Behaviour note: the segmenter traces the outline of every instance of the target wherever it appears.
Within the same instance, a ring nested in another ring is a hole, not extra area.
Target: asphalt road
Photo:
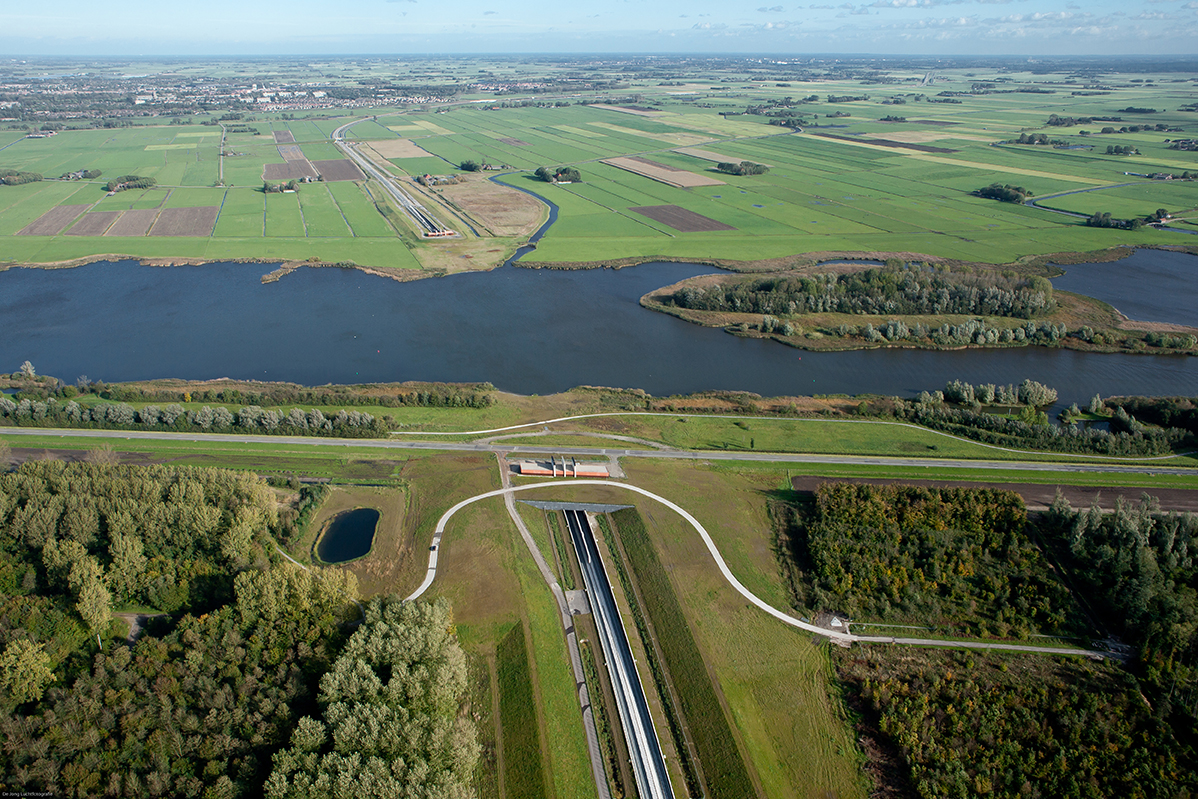
[[[50,436],[122,440],[151,440],[197,442],[242,443],[339,448],[351,447],[363,449],[455,451],[544,455],[576,454],[586,457],[617,457],[715,461],[743,461],[780,463],[898,467],[1087,473],[1171,475],[1198,475],[1198,470],[1184,467],[1101,463],[1065,463],[1045,461],[996,461],[961,459],[943,459],[732,451],[688,450],[640,450],[559,446],[504,445],[475,442],[456,442],[420,440],[340,439],[336,438],[222,434],[201,434],[130,430],[69,430],[65,429],[4,427],[0,431],[5,436]]]
[[[731,571],[709,534],[700,522],[686,510],[672,501],[637,486],[617,481],[585,478],[581,479],[558,479],[497,489],[462,500],[444,513],[436,525],[435,540],[439,541],[449,520],[461,509],[475,502],[497,496],[511,497],[518,492],[552,486],[579,485],[602,485],[628,490],[656,501],[682,516],[697,532],[726,581],[752,605],[788,625],[829,639],[843,645],[855,643],[882,643],[934,647],[978,649],[1081,656],[1118,657],[1110,652],[1061,647],[1045,647],[997,642],[887,636],[867,636],[833,630],[808,623],[772,606],[748,590]],[[432,552],[428,576],[421,586],[409,599],[416,599],[433,583],[436,573],[436,552]]]

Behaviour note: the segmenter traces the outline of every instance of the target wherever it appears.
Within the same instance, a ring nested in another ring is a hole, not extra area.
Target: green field
[[[345,218],[336,202],[323,183],[305,185],[303,190],[297,194],[309,237],[344,237],[352,234]]]
[[[753,792],[753,787],[699,650],[676,597],[674,589],[654,550],[643,521],[635,509],[624,509],[613,514],[624,547],[660,647],[700,762],[707,790],[711,796],[750,796]]]
[[[499,713],[503,744],[505,796],[515,799],[542,799],[546,796],[539,738],[531,675],[529,669],[525,630],[522,624],[516,624],[497,646],[499,694]]]
[[[1048,210],[979,199],[970,192],[993,182],[1017,184],[1041,196],[1097,187],[1096,191],[1049,197],[1044,206],[1084,214],[1106,211],[1122,219],[1164,209],[1198,214],[1198,190],[1193,182],[1148,180],[1123,173],[1198,172],[1195,153],[1169,149],[1169,140],[1198,135],[1198,119],[1174,108],[1198,97],[1185,80],[1117,81],[1101,97],[1061,91],[1062,70],[986,77],[959,69],[937,71],[935,93],[915,86],[882,88],[870,81],[844,78],[777,85],[745,74],[743,85],[711,86],[720,69],[678,91],[632,77],[627,93],[656,111],[632,114],[587,101],[586,92],[559,107],[510,107],[481,103],[431,108],[377,109],[350,130],[350,137],[369,141],[409,139],[435,156],[390,159],[404,174],[449,174],[465,159],[512,167],[507,182],[536,191],[559,206],[559,218],[528,259],[543,262],[589,262],[660,257],[754,261],[817,252],[904,252],[990,263],[1007,263],[1026,255],[1097,250],[1116,244],[1191,244],[1189,236],[1169,231],[1098,231]],[[66,130],[50,139],[18,140],[0,154],[0,166],[41,172],[49,178],[72,169],[99,168],[107,175],[138,174],[153,177],[170,192],[166,208],[213,203],[202,189],[222,182],[232,195],[261,185],[264,165],[283,161],[270,133],[289,130],[306,157],[317,161],[343,157],[329,139],[332,130],[355,117],[287,118],[266,114],[247,123],[261,133],[228,133],[223,159],[216,125],[164,124],[102,130]],[[394,229],[357,185],[338,183],[301,189],[301,219],[292,203],[269,200],[262,220],[242,201],[223,211],[208,248],[175,241],[176,255],[308,258],[311,239],[324,239],[317,257],[381,266],[437,262],[446,242],[429,243]],[[0,188],[0,232],[6,259],[41,261],[112,251],[109,239],[21,241],[8,238],[56,204],[99,203],[98,210],[162,205],[161,190],[105,200],[98,186],[32,184]],[[601,162],[619,156],[641,157],[690,174],[716,177],[724,183],[684,190]],[[736,230],[681,232],[629,209],[647,205],[678,205]],[[1154,107],[1159,113],[1114,122],[1115,133],[1101,134],[1104,122],[1048,127],[1048,115],[1106,118],[1128,105]],[[582,184],[554,186],[530,179],[536,166],[574,165],[584,174]],[[771,167],[765,175],[740,177],[714,172],[715,158],[756,161]],[[768,124],[769,116],[743,113],[747,106],[786,108],[803,122],[801,132]],[[1046,133],[1063,147],[1006,144],[1023,132]],[[161,255],[157,242],[130,240],[123,249],[131,254]],[[976,81],[1019,84],[1020,91],[971,92]],[[1132,123],[1164,125],[1169,131],[1118,132]],[[1107,155],[1106,147],[1139,147],[1138,156]],[[832,94],[870,97],[854,102],[830,102]],[[809,95],[817,99],[787,107],[785,98]],[[632,101],[604,94],[600,99],[613,106]],[[441,62],[446,75],[457,75],[460,64]],[[409,236],[406,246],[374,241]],[[881,122],[884,116],[902,116],[904,122]],[[472,255],[482,267],[495,261]],[[512,66],[512,77],[529,72]]]

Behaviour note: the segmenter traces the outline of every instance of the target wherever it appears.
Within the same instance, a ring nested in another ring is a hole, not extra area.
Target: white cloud
[[[965,2],[965,0],[876,0],[869,6],[875,8],[925,8],[950,4],[959,4]]]

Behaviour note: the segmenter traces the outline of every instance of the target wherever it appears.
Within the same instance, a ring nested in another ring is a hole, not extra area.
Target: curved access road
[[[669,500],[637,486],[610,480],[592,479],[577,479],[566,482],[542,482],[492,490],[460,501],[444,513],[437,523],[433,538],[435,549],[430,552],[429,565],[424,581],[407,599],[416,600],[427,591],[436,577],[438,548],[447,523],[460,510],[476,502],[498,496],[510,496],[518,492],[554,486],[573,485],[600,485],[628,490],[657,501],[680,515],[697,531],[726,581],[749,602],[761,610],[788,625],[842,643],[883,643],[918,646],[999,650],[1042,654],[1111,657],[1111,653],[1074,648],[1042,647],[1001,642],[968,641],[884,636],[868,636],[834,631],[805,622],[777,609],[748,590],[732,573],[707,531],[699,521],[683,508]]]

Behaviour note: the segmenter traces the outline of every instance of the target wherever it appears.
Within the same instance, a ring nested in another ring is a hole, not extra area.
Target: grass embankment
[[[602,686],[596,654],[593,650],[591,641],[588,635],[588,640],[579,640],[579,649],[591,701],[591,708],[610,789],[613,796],[622,797],[626,795],[620,759],[615,740],[616,733],[608,716],[608,703]]]
[[[518,622],[497,646],[497,662],[499,693],[499,713],[502,732],[504,793],[507,799],[543,799],[547,796],[542,762],[540,741],[524,627]]]
[[[412,531],[405,523],[407,492],[402,488],[356,487],[334,487],[308,525],[305,535],[288,547],[289,554],[301,561],[319,562],[315,549],[321,534],[334,517],[343,512],[359,508],[373,508],[380,514],[369,553],[353,561],[336,565],[357,575],[361,593],[365,596],[391,592],[396,585],[412,580],[425,566],[416,555]]]
[[[654,640],[645,614],[638,599],[610,522],[607,517],[602,515],[597,518],[608,552],[610,552],[622,593],[628,605],[634,625],[642,642],[648,667],[662,705],[662,712],[669,728],[688,793],[693,796],[702,792],[698,769],[692,757],[679,710],[674,701],[668,675],[653,644]]]
[[[536,435],[505,437],[492,443],[498,446],[512,447],[515,452],[527,447],[555,447],[568,452],[579,448],[633,450],[647,450],[655,448],[645,443],[600,437],[583,433],[568,433],[564,432],[558,435]],[[529,457],[543,457],[539,455],[530,455]]]
[[[712,796],[751,796],[755,790],[703,659],[679,604],[669,578],[656,554],[640,515],[635,509],[624,509],[611,514],[618,529],[657,642],[660,647],[691,738],[697,751],[707,792]]]
[[[399,431],[388,438],[398,442],[420,439],[423,433],[437,433],[429,439],[448,443],[500,437],[497,446],[548,446],[571,452],[583,449],[646,449],[647,444],[575,435],[584,432],[633,437],[681,449],[730,451],[799,452],[815,454],[969,458],[992,460],[1029,460],[1093,463],[1137,463],[1132,460],[993,447],[890,419],[857,416],[889,400],[840,396],[763,398],[741,394],[655,398],[636,391],[580,388],[545,397],[492,393],[496,403],[485,409],[372,405],[352,406],[379,417],[391,414]],[[377,445],[312,440],[310,445],[280,442],[262,445],[209,442],[202,446],[191,446],[190,441],[204,442],[207,436],[199,432],[179,442],[142,440],[136,445],[125,444],[122,430],[105,431],[115,449],[133,452],[170,452],[187,459],[214,446],[228,451],[219,464],[203,459],[195,465],[222,465],[232,468],[254,468],[253,452],[289,452],[299,458],[328,457],[313,450],[333,446],[348,457],[333,462],[297,461],[290,470],[285,464],[259,464],[262,474],[297,474],[374,482],[393,476]],[[46,436],[24,444],[16,437],[9,442],[15,447],[77,448],[84,451],[96,447],[96,440],[80,437],[70,444],[52,442],[58,435],[47,430]],[[129,386],[183,391],[204,385],[167,380]],[[1194,455],[1141,461],[1153,465],[1198,466]],[[249,384],[233,383],[233,391],[262,390]],[[20,381],[0,379],[0,387],[24,387]],[[340,405],[310,406],[335,415]],[[369,392],[385,390],[386,386],[348,387]],[[243,402],[213,403],[236,411]],[[523,429],[473,433],[521,424]],[[102,401],[92,394],[78,399],[86,404]],[[551,424],[543,420],[591,415]],[[538,428],[548,429],[552,435],[532,436]],[[183,403],[191,409],[212,403]],[[163,400],[133,404],[170,404]]]
[[[561,528],[559,512],[546,511],[544,515],[547,521],[557,558],[559,577],[565,590],[575,590],[575,583],[572,562],[569,553],[569,548],[565,542]]]
[[[836,691],[825,644],[760,612],[727,584],[702,541],[686,521],[652,503],[638,505],[706,664],[715,675],[743,745],[768,796],[825,797],[864,797],[859,753]],[[679,503],[703,523],[733,573],[752,592],[779,608],[786,607],[786,590],[775,558],[771,523],[766,510],[767,498],[777,489],[785,470],[736,471],[693,464],[638,460],[626,465],[631,482]]]
[[[999,448],[951,436],[911,424],[891,420],[766,417],[734,418],[683,414],[657,413],[585,419],[559,424],[553,427],[569,425],[657,441],[677,449],[877,456],[1100,463],[1137,463],[1136,459],[1081,457],[1065,453]],[[1198,466],[1198,460],[1191,456],[1175,456],[1170,458],[1141,461],[1146,464],[1166,466]]]
[[[574,674],[571,666],[564,633],[556,601],[518,537],[512,530],[518,553],[517,570],[528,615],[532,658],[535,680],[540,692],[548,768],[553,793],[559,798],[594,799],[597,795],[595,783],[592,775]]]
[[[1151,492],[1155,488],[1198,489],[1198,476],[1123,472],[1116,474],[1108,472],[1094,472],[972,469],[947,467],[943,468],[836,464],[782,464],[753,461],[716,461],[704,468],[729,474],[746,474],[824,477],[831,479],[844,478],[879,478],[902,480],[924,480],[961,481],[1002,484],[1011,483],[1027,483],[1047,485],[1068,485],[1104,487],[1116,484],[1120,487]],[[661,463],[657,461],[642,460],[640,464]]]
[[[581,715],[557,605],[515,529],[501,499],[497,497],[466,506],[450,520],[440,546],[438,574],[426,597],[445,596],[453,602],[455,619],[463,645],[473,658],[490,658],[514,624],[522,625],[526,632],[539,742],[543,742],[542,760],[548,797],[595,797]],[[393,590],[409,593],[425,574],[427,548],[437,521],[445,510],[461,499],[500,487],[493,456],[475,453],[438,456],[414,463],[404,476],[411,484],[406,523],[416,543],[416,575]]]

